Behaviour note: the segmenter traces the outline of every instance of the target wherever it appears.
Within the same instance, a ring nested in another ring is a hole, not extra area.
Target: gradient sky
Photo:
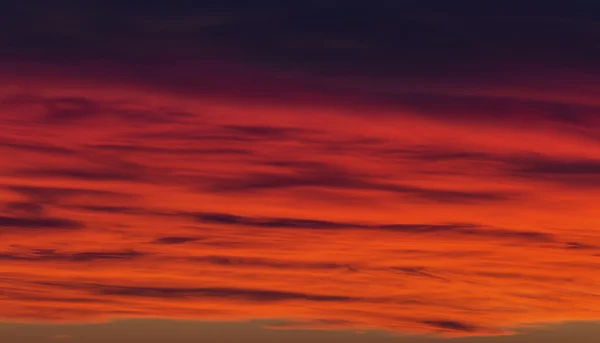
[[[216,342],[393,342],[520,343],[597,342],[600,338],[600,43],[600,5],[548,2],[542,7],[509,1],[345,1],[173,1],[160,4],[24,0],[0,7],[0,308],[0,340],[10,343],[56,341],[91,343],[171,340],[186,343],[209,339]]]

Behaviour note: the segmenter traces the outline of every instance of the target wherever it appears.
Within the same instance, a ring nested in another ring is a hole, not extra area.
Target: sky
[[[23,1],[0,7],[0,275],[0,340],[10,343],[65,341],[82,343],[156,341],[193,342],[209,339],[216,342],[325,342],[586,343],[600,340],[600,64],[600,4],[550,1],[541,6],[523,2],[415,1],[176,1],[143,4],[136,1]]]

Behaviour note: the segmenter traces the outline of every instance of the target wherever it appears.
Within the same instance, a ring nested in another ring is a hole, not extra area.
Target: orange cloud
[[[88,321],[127,317],[152,317],[217,319],[284,318],[275,328],[350,328],[453,335],[493,335],[510,333],[510,329],[539,322],[600,319],[597,270],[600,265],[599,204],[600,145],[597,140],[597,119],[587,114],[591,104],[565,105],[579,112],[556,119],[557,105],[536,99],[512,101],[503,113],[518,111],[504,123],[496,119],[495,106],[505,100],[437,95],[406,97],[399,104],[364,93],[352,101],[335,102],[343,93],[326,94],[313,103],[309,95],[274,100],[264,94],[249,100],[224,88],[201,94],[170,92],[164,87],[99,79],[94,89],[82,81],[47,79],[24,80],[12,75],[13,88],[4,90],[0,102],[1,143],[0,178],[0,258],[1,318],[8,320]]]

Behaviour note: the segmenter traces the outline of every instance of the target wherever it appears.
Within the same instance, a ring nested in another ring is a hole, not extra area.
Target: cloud
[[[135,181],[141,178],[136,172],[120,170],[96,170],[92,169],[88,170],[84,169],[75,169],[49,168],[47,169],[24,169],[16,171],[15,174],[40,178],[55,178],[74,179],[98,181]]]
[[[583,243],[579,242],[566,242],[565,245],[565,249],[582,250],[593,249],[597,249],[597,247]]]
[[[148,212],[134,207],[117,205],[125,201],[129,203],[136,197],[133,194],[123,193],[117,190],[113,190],[85,188],[58,187],[44,186],[34,186],[18,184],[0,186],[0,189],[4,189],[26,199],[7,202],[4,208],[4,212],[10,216],[21,217],[25,226],[28,222],[32,226],[46,222],[46,224],[54,226],[65,226],[76,227],[75,220],[65,220],[49,217],[45,217],[58,207],[65,209],[74,209],[94,211],[130,213]],[[91,180],[95,182],[105,180],[102,178],[92,178]],[[110,205],[96,205],[108,201],[112,204]]]
[[[188,147],[176,148],[171,148],[160,146],[129,145],[102,144],[100,145],[96,145],[90,146],[93,148],[106,151],[113,151],[131,153],[146,153],[154,155],[159,154],[199,155],[215,155],[219,156],[226,155],[251,155],[253,151],[249,149],[233,148],[192,148]],[[173,137],[178,137],[175,133]]]
[[[44,210],[44,208],[42,204],[30,202],[7,202],[4,206],[4,211],[9,214],[15,215],[32,216],[41,216]]]
[[[168,244],[166,245],[175,244],[181,244],[198,241],[201,238],[194,237],[172,236],[163,236],[165,237],[160,237],[155,240],[154,239],[154,243],[159,244]]]
[[[296,300],[303,300],[319,302],[348,302],[358,300],[350,297],[342,296],[310,294],[304,293],[257,289],[232,288],[224,287],[184,288],[162,287],[128,286],[118,286],[98,284],[65,285],[55,284],[52,286],[81,289],[100,294],[116,296],[146,297],[153,298],[215,298],[225,300],[237,300],[267,302],[274,302]]]
[[[592,105],[547,100],[525,99],[517,97],[512,97],[488,95],[463,95],[436,93],[407,94],[390,91],[389,97],[394,99],[392,103],[399,107],[420,115],[451,122],[455,122],[522,125],[532,121],[541,125],[546,124],[560,125],[565,129],[571,129],[597,124],[597,118],[593,115],[600,107]],[[386,103],[386,99],[382,97],[381,102]],[[368,99],[368,94],[364,97]]]
[[[16,140],[4,140],[0,141],[0,145],[1,147],[10,149],[49,154],[70,155],[77,153],[73,150],[65,147],[43,144],[35,144],[35,142]]]
[[[536,242],[551,242],[555,239],[553,235],[545,232],[527,231],[514,230],[494,228],[486,228],[471,224],[440,224],[436,225],[420,224],[388,224],[384,225],[375,226],[376,228],[398,232],[424,234],[435,234],[442,235],[447,234],[454,235],[478,237],[503,238],[524,240],[528,240]]]
[[[359,224],[335,222],[320,220],[289,218],[254,218],[222,213],[199,213],[194,215],[195,220],[202,222],[217,224],[229,224],[269,228],[287,228],[310,229],[341,229],[364,228],[367,226]]]
[[[72,97],[70,98],[57,98],[43,101],[44,106],[46,107],[45,120],[47,122],[56,122],[67,121],[75,119],[81,119],[99,114],[100,109],[96,103],[88,99],[79,97],[79,98]]]
[[[407,160],[420,165],[438,165],[449,162],[460,163],[466,165],[476,163],[483,167],[489,168],[489,173],[495,173],[507,178],[523,178],[536,182],[543,181],[570,187],[580,188],[585,186],[594,187],[598,185],[600,172],[600,160],[595,158],[575,156],[556,156],[546,152],[542,153],[524,152],[506,152],[502,153],[477,150],[463,149],[431,145],[429,146],[411,146],[395,149],[372,149],[367,152],[378,155],[384,158],[394,158],[400,160]]]
[[[427,271],[427,268],[421,266],[417,267],[411,266],[394,266],[390,268],[394,271],[398,271],[406,274],[407,275],[422,277],[426,277],[436,279],[443,280],[449,282],[451,281],[449,279],[438,276]]]
[[[494,335],[540,322],[598,320],[597,277],[599,144],[597,47],[596,10],[583,14],[550,6],[519,5],[519,9],[494,4],[432,1],[432,7],[394,1],[334,3],[330,0],[295,2],[202,1],[147,5],[143,14],[132,1],[123,0],[118,7],[107,2],[34,4],[26,1],[18,12],[0,11],[0,47],[5,47],[0,63],[0,156],[1,183],[0,249],[3,320],[46,320],[87,321],[125,317],[154,317],[232,320],[283,318],[291,327],[382,330],[452,336]],[[129,23],[125,28],[108,23]]]
[[[518,197],[518,194],[504,191],[472,191],[450,190],[436,189],[412,186],[391,185],[388,187],[382,185],[382,189],[386,189],[403,194],[414,197],[421,200],[433,202],[458,203],[496,202],[500,202],[514,199]]]
[[[196,115],[194,114],[166,109],[146,109],[137,107],[133,104],[129,104],[124,102],[109,102],[81,96],[42,96],[31,94],[16,94],[0,99],[0,105],[6,106],[12,109],[29,106],[38,106],[43,109],[39,114],[38,121],[45,124],[65,124],[100,118],[113,118],[126,121],[133,123],[144,123],[149,124],[177,122]],[[52,148],[57,152],[66,152],[58,148]],[[51,146],[45,149],[52,149]]]
[[[226,125],[222,127],[223,129],[237,133],[246,137],[249,137],[263,139],[277,139],[296,138],[304,134],[312,132],[305,129],[290,127],[259,126],[257,125],[253,126],[245,125]]]
[[[67,230],[74,230],[83,228],[83,223],[73,220],[49,217],[16,217],[0,216],[0,230],[12,229],[23,230],[21,229],[32,230],[52,230],[56,229]]]
[[[306,328],[345,329],[367,328],[400,332],[461,336],[503,334],[503,328],[568,318],[596,319],[589,310],[593,285],[572,275],[592,275],[594,247],[600,246],[594,230],[593,204],[566,182],[593,176],[593,168],[584,163],[574,168],[555,166],[594,159],[591,147],[554,134],[543,136],[559,143],[528,145],[532,140],[507,139],[497,132],[512,133],[504,124],[493,128],[478,125],[475,139],[462,117],[431,115],[424,121],[412,122],[402,114],[389,116],[386,123],[374,125],[366,116],[342,112],[343,121],[327,119],[317,125],[304,122],[313,112],[273,112],[268,108],[246,106],[232,98],[227,103],[235,112],[190,107],[192,112],[203,113],[202,122],[156,125],[78,125],[82,138],[66,135],[62,124],[88,121],[75,116],[40,128],[20,122],[2,122],[13,132],[32,132],[22,140],[32,145],[56,144],[55,137],[61,137],[61,145],[78,153],[62,154],[40,150],[34,157],[17,155],[0,163],[16,172],[2,180],[4,223],[31,227],[0,241],[0,258],[11,274],[0,279],[0,285],[12,305],[0,313],[3,318],[81,321],[127,316],[205,319],[298,318],[291,326]],[[50,218],[57,227],[65,217],[88,230],[54,230],[52,237],[29,233]],[[567,196],[578,209],[557,206]],[[235,111],[256,118],[242,122]],[[415,134],[395,132],[404,127],[414,128]],[[152,104],[160,98],[143,98],[137,102]],[[86,298],[95,310],[81,309]],[[560,192],[539,183],[551,181]],[[570,260],[568,273],[559,265]],[[564,119],[559,125],[581,125]],[[559,261],[551,269],[547,261]],[[576,286],[580,293],[566,292]],[[141,97],[124,91],[124,96]],[[46,310],[39,313],[40,302]]]
[[[146,254],[137,251],[129,250],[130,251],[110,252],[97,252],[92,251],[88,252],[79,252],[70,254],[69,259],[75,261],[83,261],[104,260],[108,260],[131,259],[143,256]]]
[[[423,323],[434,327],[438,329],[453,331],[470,332],[474,332],[477,328],[470,324],[456,321],[448,320],[428,320],[423,322]]]
[[[596,159],[585,159],[581,158],[577,159],[565,157],[561,159],[548,156],[531,156],[525,157],[517,158],[509,162],[514,174],[521,177],[556,183],[572,187],[596,187],[600,185],[600,160]]]
[[[552,242],[556,239],[552,234],[545,232],[519,230],[488,227],[470,223],[442,224],[427,224],[423,223],[411,224],[407,223],[401,224],[379,224],[327,221],[323,220],[292,218],[254,217],[249,217],[223,213],[197,213],[191,214],[195,220],[204,223],[243,226],[262,228],[298,229],[305,230],[361,230],[386,231],[401,234],[412,234],[438,236],[455,236],[479,238],[513,239],[536,242]]]
[[[495,94],[476,94],[488,85],[510,83],[511,77],[533,79],[542,87],[550,83],[562,84],[564,73],[583,75],[582,69],[594,78],[596,57],[600,56],[600,50],[587,44],[596,39],[596,29],[590,24],[594,20],[571,8],[545,10],[547,15],[521,7],[508,11],[486,4],[477,15],[470,6],[449,7],[438,0],[427,10],[405,2],[397,3],[380,1],[365,8],[356,2],[336,6],[308,3],[281,6],[273,3],[251,9],[239,2],[226,9],[213,5],[171,5],[169,19],[161,16],[167,9],[150,9],[142,14],[133,11],[134,6],[117,7],[97,3],[85,8],[74,4],[49,8],[33,5],[18,15],[5,14],[4,32],[22,32],[19,45],[12,44],[11,37],[0,37],[0,45],[12,51],[12,61],[34,61],[41,56],[54,63],[53,68],[70,70],[74,74],[92,78],[109,78],[120,82],[147,85],[208,98],[220,97],[239,100],[258,99],[268,103],[304,106],[308,103],[344,104],[349,107],[364,102],[379,108],[391,106],[451,122],[523,122],[524,118],[538,122],[548,121],[590,127],[597,122],[594,115],[598,105],[579,103],[572,99],[544,100],[523,91]],[[41,101],[50,119],[70,121],[107,113],[134,122],[170,120],[171,116],[128,106],[110,104],[80,96],[42,97],[20,94],[21,101]],[[25,27],[13,18],[31,18],[29,22],[51,22],[38,28]],[[455,89],[465,83],[484,85],[469,95]],[[208,18],[229,18],[218,25],[199,25]],[[83,43],[67,48],[51,42],[74,40]],[[127,22],[131,25],[116,32],[109,22]],[[455,91],[432,89],[441,82],[449,83]],[[98,13],[106,13],[106,20],[92,20]],[[72,19],[70,27],[54,18]],[[352,23],[341,30],[340,22]],[[376,116],[379,111],[369,111],[367,116]],[[514,55],[514,51],[527,51],[527,54]],[[389,32],[405,32],[401,37]],[[180,60],[176,67],[170,60]],[[565,17],[569,10],[574,18]],[[565,92],[575,92],[567,86]],[[92,29],[89,22],[97,23]]]
[[[522,166],[520,171],[523,173],[540,174],[547,174],[554,175],[552,174],[565,175],[576,175],[580,176],[585,175],[595,175],[600,174],[600,160],[563,160],[541,159],[537,160],[533,159],[525,159],[521,162]]]
[[[145,256],[147,254],[133,250],[117,251],[88,251],[67,253],[63,253],[52,250],[39,249],[28,254],[8,253],[0,254],[0,259],[4,260],[19,261],[58,261],[81,262],[86,262],[112,260],[130,260]]]
[[[43,186],[36,186],[16,184],[4,185],[4,188],[10,191],[18,193],[36,201],[43,202],[55,202],[61,200],[85,197],[108,197],[131,198],[132,194],[123,193],[118,191],[97,189],[65,187]]]
[[[199,256],[191,258],[193,261],[206,263],[220,266],[243,267],[263,267],[279,269],[304,269],[341,270],[356,271],[355,267],[349,264],[345,264],[332,262],[309,262],[287,261],[282,260],[258,258],[241,256]]]
[[[121,214],[150,214],[149,210],[141,208],[128,206],[117,206],[95,205],[67,205],[62,207],[81,210],[85,211],[96,212],[112,213]]]
[[[279,173],[253,173],[234,178],[215,179],[209,182],[208,190],[215,192],[228,193],[242,193],[260,191],[287,190],[295,188],[317,188],[339,190],[363,190],[396,194],[400,195],[415,201],[451,203],[496,202],[508,201],[519,197],[515,192],[483,190],[472,190],[440,189],[383,181],[373,176],[366,175],[330,165],[321,163],[287,163],[283,161],[275,164],[285,170]]]

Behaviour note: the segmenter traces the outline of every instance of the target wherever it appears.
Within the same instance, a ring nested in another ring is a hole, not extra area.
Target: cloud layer
[[[274,328],[353,328],[458,336],[506,334],[519,327],[541,322],[599,320],[600,258],[600,110],[597,62],[600,58],[593,19],[551,6],[519,17],[488,8],[483,19],[468,6],[455,4],[440,16],[403,4],[403,18],[388,13],[399,5],[384,1],[370,12],[351,1],[343,9],[329,7],[327,1],[286,6],[268,0],[249,7],[240,1],[206,3],[204,8],[180,2],[168,8],[150,6],[140,15],[132,2],[124,1],[118,9],[98,2],[85,7],[62,1],[48,8],[36,3],[0,14],[0,32],[19,32],[13,37],[0,33],[0,45],[10,48],[0,64],[0,174],[0,318],[5,320],[92,321],[126,317],[157,317],[203,319],[279,319]],[[18,13],[45,23],[36,28],[5,13]]]

